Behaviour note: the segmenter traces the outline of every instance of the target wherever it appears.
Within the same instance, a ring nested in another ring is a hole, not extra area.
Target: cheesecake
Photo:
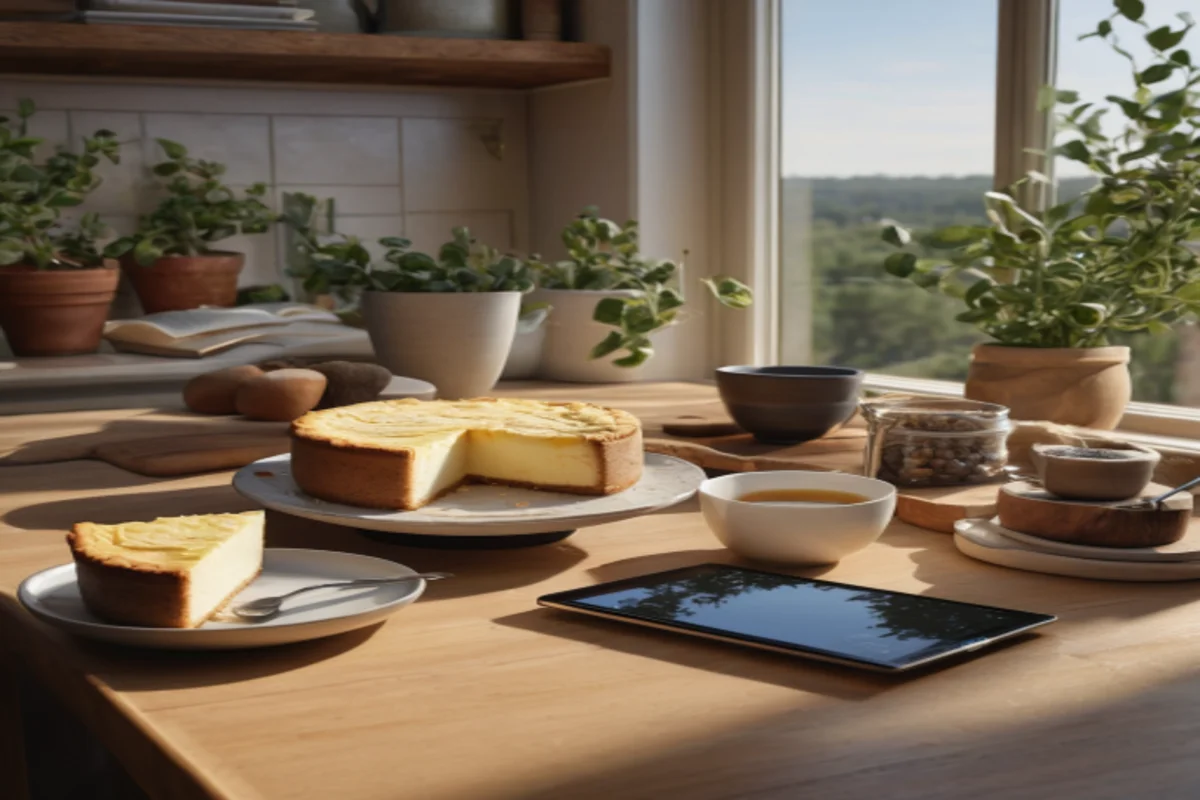
[[[132,522],[110,525],[85,522],[76,524],[67,539],[75,561],[79,590],[86,607],[98,617],[112,623],[147,627],[192,628],[201,625],[260,574],[263,559],[264,515],[262,511],[162,518],[147,522]]]
[[[606,495],[631,487],[641,476],[643,460],[641,428],[638,419],[627,412],[586,403],[483,398],[457,401],[421,401],[413,399],[377,401],[308,413],[292,423],[291,474],[297,485],[314,498],[361,507],[403,510],[417,509],[466,482],[481,482],[587,495]]]

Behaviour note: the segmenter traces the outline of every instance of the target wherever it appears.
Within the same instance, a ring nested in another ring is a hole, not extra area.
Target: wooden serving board
[[[921,528],[946,533],[955,533],[955,523],[963,519],[988,518],[996,516],[998,495],[1002,486],[998,482],[981,485],[898,489],[896,515],[899,519]]]
[[[285,428],[276,431],[203,434],[106,443],[98,446],[92,451],[92,457],[141,475],[156,477],[179,476],[239,468],[258,460],[288,452],[289,442]]]

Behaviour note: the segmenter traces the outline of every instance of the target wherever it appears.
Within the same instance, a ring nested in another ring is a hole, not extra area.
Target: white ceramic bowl
[[[771,471],[733,474],[706,480],[699,488],[700,504],[705,520],[721,543],[734,552],[750,560],[793,565],[813,565],[834,563],[876,541],[892,518],[896,502],[896,488],[889,483],[855,475],[806,471]],[[781,489],[817,489],[850,492],[869,498],[864,502],[853,504],[816,504],[789,502],[740,502],[737,498],[751,492]]]

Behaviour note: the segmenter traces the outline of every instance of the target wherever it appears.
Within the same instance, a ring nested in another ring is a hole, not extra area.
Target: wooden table
[[[1044,634],[941,671],[898,680],[538,610],[534,599],[542,593],[693,563],[729,560],[690,503],[655,515],[583,530],[561,544],[524,550],[464,553],[383,546],[347,530],[270,515],[269,545],[340,549],[391,557],[421,570],[453,570],[460,578],[431,586],[424,599],[373,630],[258,652],[183,654],[140,652],[70,640],[31,619],[12,598],[21,578],[68,559],[62,533],[73,521],[248,509],[223,473],[170,480],[150,480],[95,461],[0,467],[0,661],[6,678],[0,703],[0,798],[20,798],[11,678],[14,669],[31,673],[84,720],[152,797],[347,800],[541,798],[1192,798],[1200,795],[1200,591],[1196,584],[1112,584],[1036,575],[976,563],[956,553],[948,537],[895,523],[879,543],[833,567],[801,573],[939,596],[1052,612],[1062,618]],[[0,421],[0,437],[46,437],[79,427],[65,414],[59,425],[44,416],[34,431],[19,418]],[[630,401],[652,396],[653,387],[632,387]]]

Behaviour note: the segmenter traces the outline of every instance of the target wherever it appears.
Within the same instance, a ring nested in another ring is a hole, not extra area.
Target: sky
[[[783,174],[823,177],[862,175],[950,175],[991,174],[993,157],[997,16],[997,0],[782,0],[781,63],[781,153]],[[1132,87],[1128,64],[1099,40],[1076,41],[1112,11],[1110,0],[1061,0],[1058,86],[1079,91],[1083,99],[1102,100],[1106,94],[1128,94]],[[1147,20],[1154,26],[1178,22],[1173,14],[1189,8],[1200,16],[1200,0],[1147,0]],[[1123,44],[1144,62],[1149,49],[1141,40],[1142,31],[1117,23]],[[1083,169],[1060,163],[1061,175],[1083,174]],[[1185,42],[1200,49],[1200,32],[1193,32]]]

